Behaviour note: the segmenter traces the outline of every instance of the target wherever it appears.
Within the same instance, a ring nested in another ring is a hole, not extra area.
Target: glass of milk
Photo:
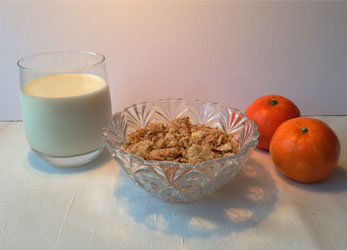
[[[21,89],[20,93],[22,114],[26,136],[32,151],[41,158],[53,165],[63,167],[77,166],[88,163],[97,157],[104,149],[103,127],[112,114],[109,87],[108,88],[104,56],[98,53],[81,51],[61,51],[59,52],[48,52],[22,58],[17,63],[20,69],[21,81]]]

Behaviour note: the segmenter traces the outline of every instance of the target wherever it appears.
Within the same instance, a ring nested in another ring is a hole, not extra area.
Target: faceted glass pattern
[[[212,102],[196,100],[174,99],[166,99],[153,102],[138,103],[124,109],[123,111],[115,113],[104,129],[104,135],[106,139],[106,146],[112,155],[128,176],[141,187],[156,197],[169,202],[189,202],[201,199],[213,193],[230,180],[241,166],[245,164],[252,150],[256,145],[258,141],[258,133],[256,125],[238,110],[230,107],[222,106],[216,103]],[[121,147],[126,141],[126,135],[138,129],[143,128],[149,123],[154,122],[158,122],[167,123],[173,119],[188,116],[192,123],[197,123],[204,124],[211,127],[216,127],[225,132],[233,134],[235,140],[239,145],[239,150],[237,154],[230,156],[216,159],[194,165],[192,164],[161,161],[151,161],[145,160],[123,150]]]

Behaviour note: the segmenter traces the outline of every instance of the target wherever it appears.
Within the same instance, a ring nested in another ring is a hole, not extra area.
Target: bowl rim
[[[168,161],[146,160],[142,158],[124,150],[121,147],[112,145],[112,150],[114,146],[118,150],[123,154],[129,155],[132,157],[145,164],[164,164],[169,166],[182,165],[189,168],[198,168],[203,167],[208,164],[214,163],[219,161],[230,160],[235,159],[242,155],[246,154],[251,148],[256,146],[258,142],[259,133],[257,125],[251,120],[242,112],[238,109],[230,106],[225,105],[221,105],[216,102],[205,100],[196,99],[176,98],[167,98],[165,99],[161,99],[150,101],[137,102],[131,105],[124,108],[123,110],[115,112],[112,116],[111,120],[108,121],[103,129],[103,134],[105,138],[107,144],[109,144],[108,139],[106,132],[111,124],[114,117],[130,109],[139,105],[152,104],[160,102],[175,101],[201,102],[206,103],[210,103],[219,107],[220,108],[231,109],[245,118],[249,122],[253,129],[254,133],[253,138],[249,142],[245,144],[243,148],[236,153],[230,156],[226,156],[206,161],[196,164],[184,163]]]

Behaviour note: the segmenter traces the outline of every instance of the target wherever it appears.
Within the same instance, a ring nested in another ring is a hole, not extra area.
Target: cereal
[[[235,154],[238,149],[238,144],[232,140],[233,136],[217,129],[208,127],[202,124],[191,124],[188,117],[173,119],[169,124],[157,123],[150,123],[145,128],[137,130],[127,136],[126,142],[121,148],[146,160],[167,161],[195,164],[214,159]]]

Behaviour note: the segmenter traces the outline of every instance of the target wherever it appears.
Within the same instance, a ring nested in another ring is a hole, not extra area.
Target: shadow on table
[[[306,184],[304,183],[300,183],[292,180],[282,175],[281,173],[277,171],[278,176],[285,182],[298,188],[313,192],[317,192],[336,193],[343,192],[347,190],[347,169],[341,166],[337,166],[335,170],[326,179],[319,182]]]
[[[275,182],[266,169],[254,159],[250,158],[246,165],[243,167],[231,181],[214,194],[207,198],[196,202],[184,204],[179,204],[167,203],[155,198],[148,193],[137,186],[123,174],[119,176],[118,180],[115,187],[115,195],[129,215],[133,217],[136,222],[144,224],[148,228],[170,234],[184,235],[184,237],[207,237],[211,235],[217,234],[221,235],[244,230],[255,226],[269,216],[270,213],[274,210],[277,199],[277,190]]]
[[[40,158],[34,153],[31,151],[29,151],[28,156],[28,160],[31,166],[35,169],[39,170],[39,171],[51,174],[72,174],[84,172],[94,169],[105,164],[111,160],[112,159],[108,151],[104,149],[104,152],[99,155],[96,159],[91,162],[87,164],[82,166],[70,167],[65,168],[63,167],[59,167],[53,166],[49,164]]]

